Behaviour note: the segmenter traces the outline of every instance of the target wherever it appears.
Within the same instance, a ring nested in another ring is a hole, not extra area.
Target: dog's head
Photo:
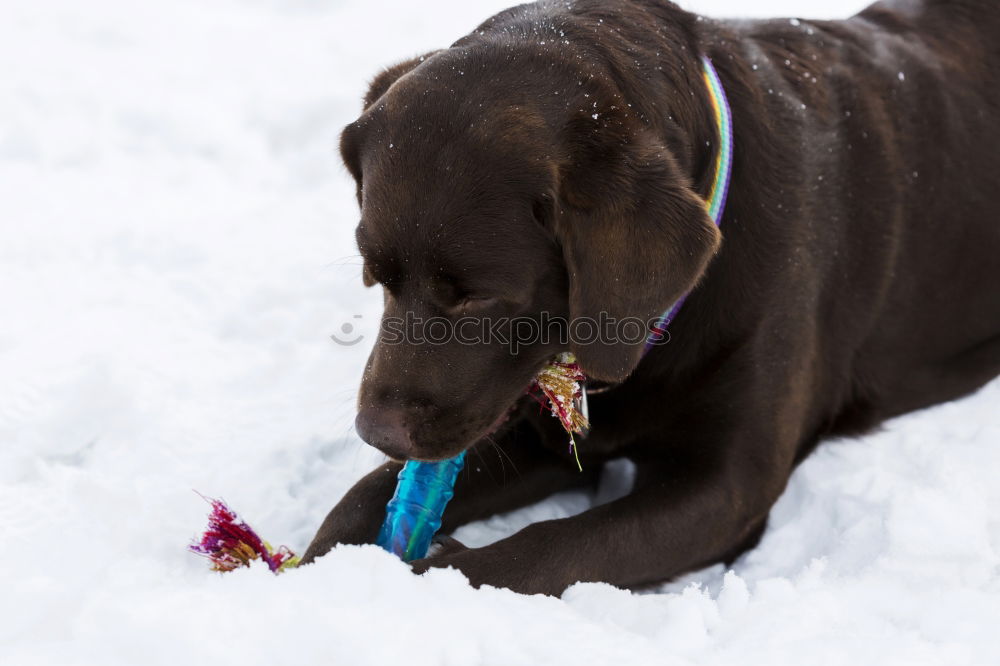
[[[623,102],[609,83],[544,66],[542,61],[510,65],[500,54],[493,58],[454,48],[390,68],[374,81],[361,117],[345,129],[340,146],[344,161],[357,182],[362,219],[356,231],[367,284],[383,287],[385,308],[381,333],[368,362],[359,397],[358,431],[364,439],[394,458],[434,460],[452,456],[494,431],[543,365],[557,352],[571,349],[590,378],[616,382],[625,380],[641,359],[646,334],[634,335],[636,321],[646,326],[696,283],[719,243],[718,232],[672,153]],[[618,323],[629,321],[627,339]]]

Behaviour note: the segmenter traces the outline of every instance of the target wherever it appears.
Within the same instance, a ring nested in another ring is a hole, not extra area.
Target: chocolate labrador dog
[[[374,78],[360,118],[345,129],[340,149],[357,186],[362,218],[357,230],[366,283],[383,287],[386,322],[410,321],[405,336],[386,324],[369,360],[359,396],[358,433],[393,459],[364,477],[329,514],[304,557],[309,562],[337,544],[373,542],[403,459],[440,460],[472,448],[442,530],[538,501],[555,492],[593,483],[604,461],[625,457],[636,465],[635,485],[627,496],[572,517],[536,523],[492,545],[470,549],[452,540],[413,568],[456,566],[474,583],[555,595],[578,580],[637,587],[736,556],[756,543],[794,467],[824,438],[860,434],[891,417],[971,393],[1000,372],[1000,5],[993,0],[885,0],[844,21],[701,19],[664,0],[559,0],[523,5],[498,14],[449,48],[391,67]],[[578,442],[583,471],[578,472],[559,423],[523,395],[540,367],[568,347],[589,377],[591,432]],[[723,140],[703,73],[703,56],[713,63],[732,108],[733,152],[730,196],[718,230],[705,210]],[[687,300],[669,329],[669,341],[644,354],[644,339],[567,338],[565,329],[581,319],[654,320],[686,293]],[[430,323],[489,323],[487,339],[422,337]],[[524,321],[546,330],[558,320],[554,335],[517,336]]]

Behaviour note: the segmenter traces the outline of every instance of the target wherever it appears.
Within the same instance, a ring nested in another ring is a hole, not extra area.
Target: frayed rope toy
[[[291,550],[284,546],[275,549],[267,542],[261,539],[254,530],[221,500],[202,497],[211,504],[212,509],[209,515],[209,525],[203,534],[200,541],[189,546],[191,552],[205,556],[211,561],[211,569],[223,573],[242,567],[249,567],[252,561],[263,560],[275,575],[298,565],[299,559]]]
[[[548,407],[553,415],[557,418],[569,436],[570,448],[573,453],[578,469],[582,471],[574,434],[584,434],[589,427],[585,387],[586,377],[572,353],[567,352],[560,355],[540,372],[533,381],[532,388],[536,388],[542,393],[542,397],[530,393],[543,407]]]
[[[395,494],[386,507],[386,516],[376,541],[378,545],[407,562],[425,557],[433,537],[439,528],[444,510],[454,493],[454,484],[464,464],[465,451],[453,458],[438,462],[407,461],[399,474]],[[189,550],[210,560],[212,569],[223,573],[242,567],[249,567],[253,561],[262,560],[274,574],[279,574],[298,565],[300,560],[287,546],[273,548],[221,500],[204,497],[210,504],[209,525],[199,541],[190,545]],[[543,369],[533,380],[529,393],[555,416],[569,435],[570,445],[578,468],[582,470],[573,434],[583,434],[589,426],[585,411],[584,375],[572,354],[564,352]]]

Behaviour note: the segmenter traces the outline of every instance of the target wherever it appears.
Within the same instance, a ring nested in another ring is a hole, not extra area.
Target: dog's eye
[[[537,223],[544,227],[548,227],[551,219],[552,213],[553,201],[551,196],[547,194],[542,194],[532,203],[532,215]]]
[[[499,299],[492,297],[465,296],[460,299],[456,309],[463,313],[480,312],[496,305]]]

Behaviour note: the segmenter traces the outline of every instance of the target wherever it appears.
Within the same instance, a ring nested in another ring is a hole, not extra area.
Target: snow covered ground
[[[356,219],[353,188],[334,151],[339,129],[354,117],[367,78],[394,60],[450,43],[509,0],[373,3],[360,0],[160,0],[4,0],[0,6],[0,517],[0,665],[93,664],[498,664],[993,664],[1000,663],[1000,384],[972,398],[892,422],[880,435],[825,445],[799,469],[776,509],[764,541],[728,572],[717,566],[641,596],[596,583],[573,586],[559,600],[470,587],[454,570],[413,577],[401,563],[375,548],[343,547],[313,566],[275,578],[258,568],[219,577],[184,547],[203,528],[207,506],[191,489],[226,498],[267,537],[301,550],[337,498],[379,458],[352,433],[353,398],[368,344],[338,347],[327,337],[347,321],[370,340],[377,323],[380,295],[363,289],[351,232]],[[865,4],[857,0],[798,1],[687,0],[684,5],[708,13],[844,16]],[[482,544],[529,521],[581,510],[590,498],[569,493],[527,510],[463,529],[461,539]]]

